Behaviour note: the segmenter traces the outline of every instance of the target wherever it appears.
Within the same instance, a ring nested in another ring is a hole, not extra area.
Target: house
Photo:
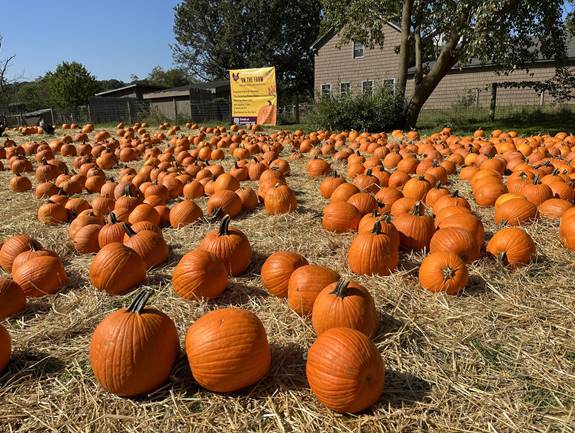
[[[393,23],[387,23],[384,32],[385,41],[383,46],[371,49],[358,42],[342,42],[339,34],[332,29],[326,32],[312,45],[315,55],[314,89],[317,97],[338,96],[347,94],[356,95],[362,92],[371,92],[375,86],[387,86],[394,88],[399,66],[399,56],[394,49],[399,46],[401,29]],[[490,103],[490,84],[508,81],[543,81],[555,76],[555,66],[552,59],[540,59],[530,66],[529,71],[516,71],[506,76],[498,75],[496,65],[486,65],[474,60],[461,68],[457,65],[444,77],[424,105],[424,109],[450,108],[456,105],[460,105],[488,107]],[[541,105],[553,102],[551,95],[539,94],[531,88],[498,88],[497,93],[497,105]],[[575,38],[570,38],[567,51],[569,64],[575,65]],[[413,91],[413,67],[408,76],[407,95]]]
[[[229,120],[230,114],[229,101],[230,85],[228,80],[221,80],[204,83],[199,83],[162,90],[145,94],[142,99],[149,103],[150,111],[165,118],[169,119],[184,118],[199,122],[210,120]]]
[[[102,92],[95,94],[95,97],[103,97],[112,98],[110,97],[119,98],[117,97],[126,98],[135,98],[142,101],[144,94],[164,89],[167,87],[161,86],[142,84],[132,84],[127,86],[126,86]]]

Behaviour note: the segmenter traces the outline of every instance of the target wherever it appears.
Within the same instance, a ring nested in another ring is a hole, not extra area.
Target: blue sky
[[[170,46],[173,42],[173,7],[180,2],[176,0],[74,0],[51,0],[47,2],[38,0],[12,0],[1,2],[0,34],[4,37],[0,58],[16,54],[9,72],[9,78],[34,79],[53,69],[61,62],[74,60],[84,64],[98,79],[117,79],[128,81],[132,73],[144,78],[154,66],[171,67],[172,63]]]

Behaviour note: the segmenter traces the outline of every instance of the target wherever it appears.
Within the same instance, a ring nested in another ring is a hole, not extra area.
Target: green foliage
[[[392,129],[396,123],[398,114],[401,109],[401,103],[387,87],[377,87],[372,94],[362,94],[355,96],[348,96],[320,99],[315,105],[311,114],[306,118],[306,122],[315,128],[337,130],[383,131]]]
[[[275,66],[280,98],[296,92],[313,95],[313,53],[310,48],[319,33],[321,5],[318,0],[296,0],[292,1],[272,0],[183,0],[175,9],[174,33],[177,42],[173,49],[174,60],[203,80],[228,78],[228,69],[270,66]]]
[[[88,103],[88,99],[100,90],[100,86],[94,76],[90,74],[82,64],[75,62],[64,62],[58,66],[54,72],[47,73],[45,78],[49,94],[49,100],[53,106],[65,109],[71,109]]]
[[[43,108],[47,108],[46,102],[50,96],[46,80],[40,77],[38,80],[30,82],[22,83],[18,86],[14,96],[14,100],[23,105],[27,111],[31,111]]]
[[[132,77],[134,83],[144,84],[167,87],[168,88],[177,87],[187,85],[195,81],[183,68],[176,68],[164,69],[159,66],[155,66],[145,79],[140,79],[134,75]]]
[[[120,80],[114,79],[110,79],[108,80],[102,80],[98,81],[98,84],[101,92],[112,90],[123,87],[127,85],[126,83]]]

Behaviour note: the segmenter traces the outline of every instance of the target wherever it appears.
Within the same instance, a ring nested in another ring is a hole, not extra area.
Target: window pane
[[[363,44],[358,42],[354,42],[353,45],[353,58],[359,58],[364,56],[364,46]]]
[[[321,87],[321,97],[324,98],[329,98],[331,95],[331,85],[329,84],[323,84]]]
[[[369,80],[371,81],[363,81],[362,86],[363,93],[370,94],[372,94],[373,88],[373,81]]]
[[[350,95],[351,91],[351,84],[349,83],[340,83],[340,92],[342,96],[345,96]]]

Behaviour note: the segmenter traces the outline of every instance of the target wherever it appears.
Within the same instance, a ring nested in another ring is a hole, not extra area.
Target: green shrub
[[[394,96],[393,90],[385,87],[378,87],[370,94],[362,94],[355,96],[344,96],[320,99],[315,104],[311,112],[306,118],[306,123],[317,129],[341,130],[380,131],[393,129],[397,121],[397,116],[402,106],[401,102]]]

